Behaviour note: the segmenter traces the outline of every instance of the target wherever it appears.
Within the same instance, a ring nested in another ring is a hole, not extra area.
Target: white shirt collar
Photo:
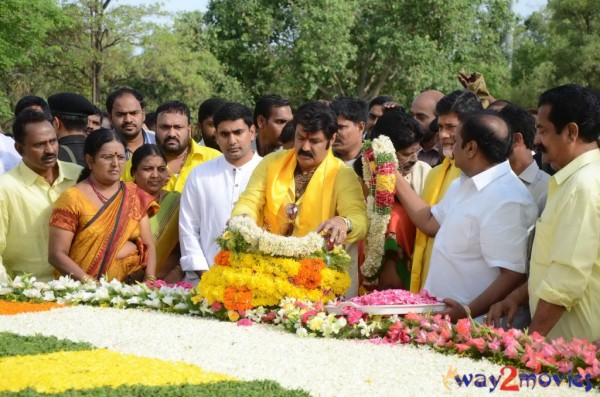
[[[483,189],[494,180],[511,171],[510,165],[507,160],[506,160],[470,178],[478,191],[480,191]],[[463,173],[461,177],[465,175]]]
[[[231,170],[236,170],[240,171],[246,169],[250,167],[254,168],[253,164],[255,164],[255,162],[259,162],[262,158],[263,157],[259,156],[257,152],[253,152],[253,157],[247,162],[241,166],[236,166],[228,162],[224,155],[219,157],[224,163],[227,168]]]
[[[530,184],[534,182],[538,172],[539,172],[539,167],[536,162],[535,159],[529,166],[518,175],[519,178],[525,182]]]

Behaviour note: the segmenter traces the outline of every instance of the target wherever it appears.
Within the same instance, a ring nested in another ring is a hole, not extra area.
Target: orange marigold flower
[[[18,302],[12,302],[4,301],[0,300],[0,315],[14,315],[22,313],[32,312],[47,311],[56,308],[61,308],[66,306],[61,304],[50,302],[40,303]]]
[[[223,303],[226,309],[231,310],[244,311],[252,308],[252,293],[248,287],[244,286],[230,286],[225,289],[223,298],[224,302]]]
[[[230,262],[230,256],[231,252],[226,250],[220,250],[214,259],[215,264],[221,266],[229,266]]]
[[[317,288],[320,284],[322,280],[322,276],[321,271],[326,268],[326,266],[322,259],[318,258],[312,259],[302,259],[299,261],[301,266],[297,275],[293,279],[294,284],[300,287],[304,287],[308,289],[313,289]]]

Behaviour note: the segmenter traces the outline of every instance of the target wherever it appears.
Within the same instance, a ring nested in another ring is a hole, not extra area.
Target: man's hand
[[[497,327],[502,327],[501,319],[506,316],[506,325],[508,328],[512,328],[512,323],[519,307],[527,301],[528,295],[527,283],[525,282],[507,296],[504,300],[494,303],[490,308],[485,318],[485,323]]]
[[[517,312],[519,305],[515,300],[508,296],[507,298],[501,301],[496,303],[491,306],[489,311],[485,318],[485,323],[488,325],[492,325],[496,327],[502,327],[501,319],[506,316],[506,325],[508,328],[512,328],[512,322]]]
[[[386,111],[395,110],[399,110],[403,112],[405,111],[404,107],[394,101],[388,101],[390,102],[385,102],[382,106],[382,110],[385,114]]]
[[[347,226],[345,221],[340,216],[336,216],[331,218],[320,224],[316,231],[318,233],[324,233],[325,235],[329,235],[329,241],[335,245],[339,245],[345,242],[347,235]]]
[[[464,88],[467,88],[468,84],[473,83],[476,79],[476,74],[471,72],[470,76],[463,72],[459,72],[457,76],[458,79],[461,84]]]
[[[453,299],[449,298],[442,299],[447,306],[447,308],[440,314],[445,315],[449,315],[452,321],[455,322],[462,318],[465,318],[469,316],[469,314],[466,309],[465,306]]]

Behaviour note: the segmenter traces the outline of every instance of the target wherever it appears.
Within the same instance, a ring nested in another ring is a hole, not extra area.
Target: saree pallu
[[[134,272],[144,267],[147,254],[141,238],[140,220],[146,215],[153,216],[159,208],[152,196],[140,189],[133,183],[121,182],[119,191],[113,196],[99,209],[75,186],[64,192],[56,202],[50,222],[50,226],[54,226],[74,233],[69,254],[70,258],[80,266],[87,274],[95,278],[103,276],[109,280],[116,278],[121,281]],[[117,258],[118,253],[128,240],[135,243],[137,248],[124,258]]]
[[[152,234],[156,244],[157,274],[159,273],[170,255],[177,246],[179,242],[178,226],[179,214],[179,210],[181,194],[176,191],[166,193],[160,204],[160,209],[156,215],[150,219],[150,223]]]

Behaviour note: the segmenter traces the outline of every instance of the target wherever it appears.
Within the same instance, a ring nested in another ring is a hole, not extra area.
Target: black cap
[[[66,93],[58,93],[48,97],[48,104],[53,115],[78,116],[85,116],[95,114],[95,106],[88,100],[84,97],[78,94],[65,92]]]

